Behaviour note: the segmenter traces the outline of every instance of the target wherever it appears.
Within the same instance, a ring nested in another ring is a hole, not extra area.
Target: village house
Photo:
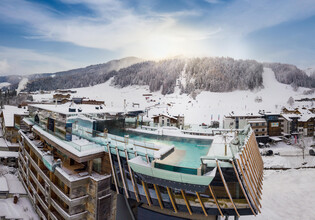
[[[53,99],[58,99],[56,100],[64,99],[68,99],[72,96],[69,94],[62,94],[58,93],[53,95]]]
[[[184,127],[184,116],[179,115],[177,116],[173,116],[166,114],[160,114],[152,117],[154,122],[154,124],[156,124],[162,127],[164,126],[168,126],[182,128]]]
[[[252,118],[254,119],[249,119],[247,120],[248,124],[250,124],[255,133],[256,137],[258,137],[267,136],[268,138],[267,125],[267,121],[263,118]]]
[[[293,135],[294,135],[315,136],[315,113],[312,112],[313,109],[299,108],[300,109],[297,108],[293,110],[289,110],[285,108],[284,107],[282,115],[281,113],[281,115],[284,119],[284,123],[283,130],[285,133],[289,133]]]
[[[262,115],[261,114],[247,113],[241,114],[235,113],[232,111],[229,115],[224,117],[223,124],[223,128],[226,129],[241,129],[248,125],[248,121],[257,119],[261,120],[262,119]]]

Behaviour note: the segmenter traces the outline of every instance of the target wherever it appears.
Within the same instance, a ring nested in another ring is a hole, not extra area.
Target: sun
[[[183,39],[173,37],[166,35],[157,35],[148,39],[146,50],[149,57],[149,58],[156,59],[161,59],[171,57],[173,57],[181,54],[181,55],[185,54],[187,46],[187,44],[185,47]]]

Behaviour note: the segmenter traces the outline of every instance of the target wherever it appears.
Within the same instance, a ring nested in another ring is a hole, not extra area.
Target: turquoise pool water
[[[200,157],[207,155],[207,154],[212,142],[211,140],[201,140],[182,138],[165,136],[161,136],[146,134],[142,134],[137,132],[125,131],[117,131],[113,134],[123,136],[128,134],[130,137],[130,139],[152,143],[156,145],[162,144],[165,145],[174,145],[175,148],[182,150],[186,152],[179,162],[173,165],[182,167],[199,168],[201,163]]]
[[[127,131],[119,129],[109,129],[109,133],[123,137],[125,135],[129,135],[130,139],[143,142],[152,143],[156,145],[174,145],[175,148],[181,150],[185,152],[180,160],[176,162],[172,162],[174,166],[184,167],[191,168],[199,168],[201,163],[200,156],[206,156],[213,140],[202,140],[183,138],[164,136],[160,136],[148,134],[142,134],[137,132]],[[94,127],[91,121],[78,119],[77,119],[67,121],[72,123],[76,122],[80,126],[82,126],[91,129]]]

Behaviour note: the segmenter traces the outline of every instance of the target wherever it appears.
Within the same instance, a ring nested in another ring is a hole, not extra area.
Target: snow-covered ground
[[[0,219],[3,215],[7,219],[16,219],[35,220],[39,219],[39,218],[33,207],[31,203],[26,195],[26,192],[22,184],[19,180],[16,175],[12,174],[16,169],[1,165],[0,166],[0,186],[6,185],[6,187],[9,191],[10,194],[16,194],[14,193],[20,194],[20,198],[18,200],[17,204],[13,204],[13,198],[0,199]]]
[[[1,199],[0,200],[0,216],[5,216],[7,220],[8,219],[18,219],[31,220],[35,220],[40,219],[33,208],[31,204],[31,203],[27,197],[20,197],[16,205],[13,202],[13,198]]]
[[[276,112],[280,112],[282,106],[288,106],[287,102],[290,96],[296,99],[307,97],[312,97],[312,95],[303,95],[303,91],[308,90],[307,88],[300,88],[296,91],[289,85],[279,83],[275,78],[273,71],[269,68],[265,68],[263,74],[263,82],[264,88],[259,90],[251,91],[238,91],[222,93],[208,92],[201,92],[194,101],[188,94],[180,94],[179,88],[176,88],[174,93],[169,95],[162,95],[160,91],[151,93],[147,101],[144,95],[150,93],[148,86],[130,86],[123,88],[119,88],[111,86],[111,80],[104,83],[89,87],[74,89],[78,92],[71,97],[88,97],[91,99],[104,100],[107,106],[112,107],[118,107],[123,108],[125,99],[129,108],[134,103],[139,103],[141,110],[150,106],[149,117],[155,114],[164,113],[168,113],[174,115],[185,114],[185,123],[191,124],[210,123],[211,119],[222,121],[224,115],[228,115],[232,111],[239,113],[251,112],[256,113],[261,110]],[[35,101],[52,98],[53,94],[39,94],[34,96]],[[261,98],[262,102],[258,103],[254,101],[257,97]],[[296,103],[294,105],[298,105],[307,104],[311,105],[311,103]]]
[[[315,213],[314,205],[315,199],[315,192],[314,187],[315,173],[315,169],[303,169],[299,170],[292,169],[284,171],[265,170],[264,173],[263,189],[262,194],[262,207],[261,212],[257,217],[251,216],[241,217],[242,220],[248,220],[253,219],[260,220],[310,220],[314,219]]]
[[[312,138],[305,138],[304,143],[305,141],[305,147],[304,152],[303,154],[303,149],[299,147],[299,144],[295,144],[289,145],[283,142],[275,143],[277,144],[272,144],[270,148],[267,148],[261,149],[261,152],[265,151],[272,150],[275,155],[273,156],[263,156],[264,166],[266,168],[276,168],[281,169],[300,168],[315,167],[315,156],[311,156],[309,155],[310,145],[315,143],[314,142]]]

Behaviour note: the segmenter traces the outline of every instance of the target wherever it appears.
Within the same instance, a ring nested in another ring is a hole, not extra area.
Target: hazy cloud
[[[0,60],[0,75],[4,73],[7,73],[9,70],[9,65],[6,59],[2,59],[4,60]]]
[[[0,75],[9,74],[28,74],[35,73],[52,72],[65,70],[80,66],[82,66],[82,64],[77,63],[59,58],[54,55],[45,54],[36,52],[32,50],[24,49],[12,48],[4,47],[0,47]]]

